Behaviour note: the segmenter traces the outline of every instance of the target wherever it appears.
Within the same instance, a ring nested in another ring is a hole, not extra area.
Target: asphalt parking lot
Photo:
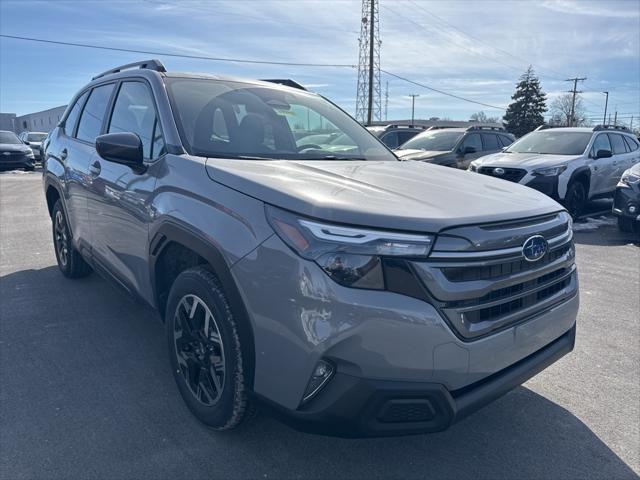
[[[133,301],[95,275],[79,281],[63,279],[55,263],[48,218],[39,173],[0,173],[0,479],[248,478],[492,478],[617,479],[638,478],[640,464],[640,247],[633,235],[619,233],[612,218],[601,214],[576,225],[577,258],[581,285],[581,307],[575,351],[516,390],[443,433],[399,438],[348,440],[301,434],[264,415],[237,431],[217,435],[202,427],[185,408],[170,374],[161,324],[154,311]]]

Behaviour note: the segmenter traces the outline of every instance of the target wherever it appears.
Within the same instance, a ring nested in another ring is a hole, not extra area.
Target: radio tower
[[[365,124],[370,124],[375,120],[381,120],[382,109],[381,98],[380,71],[380,50],[379,29],[379,11],[378,0],[362,0],[362,11],[361,30],[359,40],[359,56],[356,109],[356,119]]]

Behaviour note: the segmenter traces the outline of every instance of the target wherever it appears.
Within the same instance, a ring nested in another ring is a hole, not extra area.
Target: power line
[[[171,53],[165,52],[109,47],[97,45],[80,43],[56,41],[52,40],[38,38],[1,34],[0,37],[35,42],[96,49],[114,51],[135,53],[173,57],[186,58],[202,60],[251,64],[259,64],[289,66],[320,67],[328,67],[357,68],[352,64],[337,64],[315,63],[307,63],[276,61],[270,61],[246,59],[222,57],[216,57]]]
[[[502,110],[506,110],[506,108],[485,103],[465,98],[454,94],[431,87],[427,85],[393,73],[387,70],[381,69],[381,73],[382,72],[390,76],[414,85],[454,98],[467,102],[472,103],[491,108]]]

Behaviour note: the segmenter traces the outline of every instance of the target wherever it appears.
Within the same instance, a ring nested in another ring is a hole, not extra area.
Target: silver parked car
[[[170,73],[155,59],[113,69],[96,77],[73,98],[60,124],[51,134],[43,180],[58,266],[66,277],[81,277],[95,271],[159,310],[164,320],[171,371],[183,399],[196,417],[216,430],[231,429],[247,419],[256,404],[263,404],[300,429],[345,436],[392,435],[442,430],[535,375],[573,349],[579,300],[571,221],[565,209],[544,194],[518,184],[425,163],[400,161],[359,123],[329,101],[302,88],[202,74]],[[296,144],[293,129],[303,129],[307,118],[320,118],[338,134],[339,143]]]
[[[29,146],[32,150],[34,154],[36,160],[40,161],[43,159],[42,154],[42,142],[47,136],[47,132],[22,132],[19,136],[22,142]]]

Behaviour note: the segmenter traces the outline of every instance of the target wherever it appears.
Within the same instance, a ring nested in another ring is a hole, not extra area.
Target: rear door
[[[105,133],[129,132],[137,134],[142,141],[146,167],[145,172],[134,172],[130,167],[103,159],[96,155],[91,165],[93,186],[89,200],[89,214],[92,226],[93,258],[126,288],[149,298],[150,288],[148,262],[148,238],[149,224],[152,217],[151,198],[161,166],[158,159],[165,154],[164,142],[151,89],[144,80],[125,80],[119,84],[110,117],[105,123]]]
[[[608,133],[613,152],[612,163],[610,176],[607,183],[607,191],[614,191],[618,182],[620,179],[623,173],[629,166],[632,155],[622,135],[617,133]]]
[[[609,137],[605,132],[596,135],[590,154],[590,161],[591,175],[589,196],[605,193],[609,190],[609,184],[614,173],[613,161],[613,157],[609,158],[603,158],[595,159],[595,156],[599,150],[605,150],[613,152]]]

